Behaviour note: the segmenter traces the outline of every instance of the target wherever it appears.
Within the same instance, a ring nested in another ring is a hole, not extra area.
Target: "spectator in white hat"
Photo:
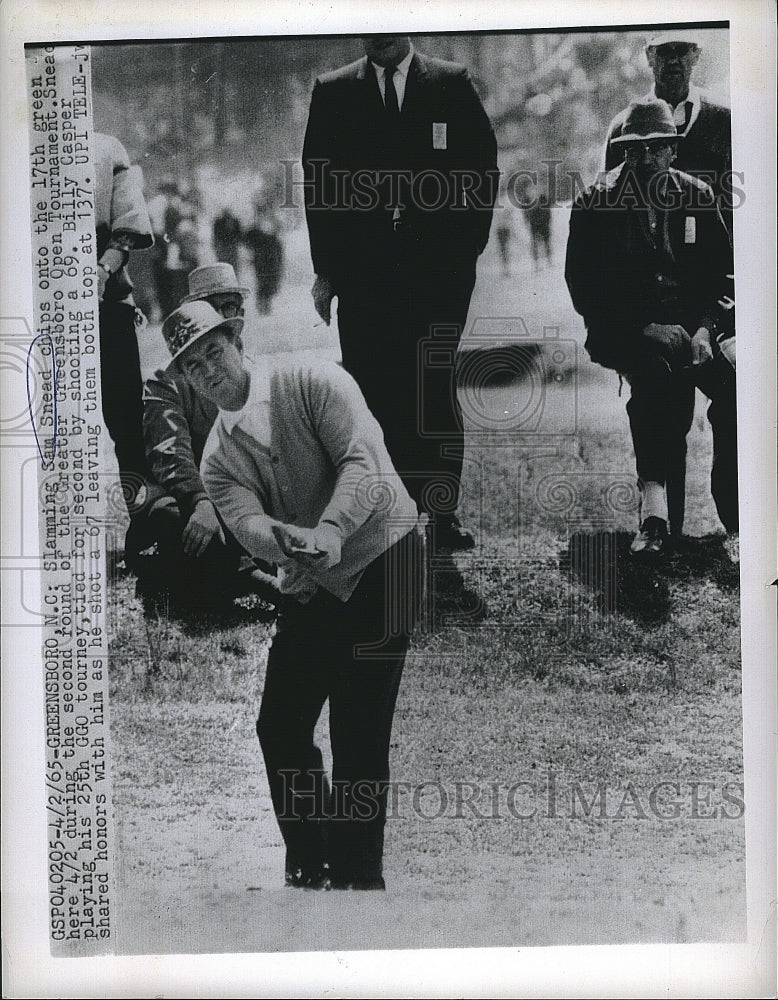
[[[731,156],[731,122],[729,109],[710,100],[691,80],[702,49],[702,35],[698,32],[681,29],[670,29],[647,38],[646,57],[654,76],[654,86],[642,99],[659,99],[666,103],[671,111],[678,135],[674,167],[706,182],[714,190],[725,221],[731,234],[731,212],[735,195],[733,184]],[[605,170],[611,170],[623,161],[624,147],[613,141],[620,136],[629,108],[625,108],[612,120],[607,133],[605,160]]]
[[[145,533],[149,546],[154,545],[153,558],[139,560],[137,570],[139,577],[138,592],[148,610],[163,607],[171,613],[227,610],[233,599],[249,590],[269,595],[256,567],[223,523],[201,480],[199,469],[203,448],[218,413],[217,407],[195,391],[190,382],[174,367],[156,371],[144,384],[143,432],[149,465],[162,494],[149,509]],[[183,302],[206,301],[227,320],[244,314],[243,303],[249,289],[239,284],[232,266],[223,262],[196,268],[188,275],[188,292]]]

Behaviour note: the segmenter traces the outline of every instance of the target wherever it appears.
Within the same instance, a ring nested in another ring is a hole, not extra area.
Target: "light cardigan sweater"
[[[257,365],[248,368],[252,378],[247,402],[239,413],[220,411],[204,449],[200,470],[206,489],[232,533],[251,555],[290,568],[290,573],[281,575],[281,589],[291,592],[305,591],[300,577],[308,577],[345,602],[351,595],[366,567],[417,525],[418,510],[394,469],[384,443],[383,434],[352,377],[334,362],[324,361],[308,364],[291,363],[267,370]],[[316,529],[316,544],[341,557],[330,569],[302,570],[282,553],[271,530],[274,523]],[[269,447],[252,433],[261,409],[260,425],[269,422]]]

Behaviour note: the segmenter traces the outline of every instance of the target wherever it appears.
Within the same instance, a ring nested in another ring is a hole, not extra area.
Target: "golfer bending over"
[[[286,845],[286,885],[294,888],[385,889],[382,866],[391,725],[409,638],[417,618],[423,586],[423,539],[415,506],[391,464],[380,429],[353,378],[333,362],[272,364],[266,358],[253,363],[244,358],[241,340],[243,317],[223,318],[205,301],[184,304],[165,320],[162,331],[176,367],[220,410],[202,455],[201,471],[204,484],[230,530],[251,555],[278,565],[281,591],[286,594],[271,647],[257,728],[276,816]],[[328,698],[333,769],[331,787],[312,733]]]

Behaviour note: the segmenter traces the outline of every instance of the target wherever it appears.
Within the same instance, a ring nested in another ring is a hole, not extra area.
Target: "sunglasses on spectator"
[[[630,141],[627,147],[628,151],[645,152],[657,152],[665,148],[674,148],[677,143],[677,139],[669,138],[667,139],[652,139],[640,141],[641,140]]]

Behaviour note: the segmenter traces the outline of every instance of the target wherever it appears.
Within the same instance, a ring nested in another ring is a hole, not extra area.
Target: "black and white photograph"
[[[3,771],[24,758],[27,842],[3,847],[10,862],[36,857],[34,913],[21,894],[22,877],[4,865],[13,946],[36,938],[48,967],[71,958],[65,986],[44,982],[28,956],[8,995],[772,995],[774,991],[775,13],[761,4],[533,6],[521,16],[466,4],[462,13],[336,10],[329,22],[294,5],[269,5],[267,19],[237,4],[235,23],[159,16],[140,31],[141,10],[116,31],[33,27],[13,51],[19,81],[13,266],[4,260],[4,645],[25,650],[5,695],[31,703]],[[317,963],[348,953],[373,978],[316,979]],[[466,962],[464,979],[438,978],[425,956]],[[557,967],[599,955],[598,965],[578,977]],[[87,969],[128,961],[95,986]],[[8,806],[13,837],[19,837],[21,805]],[[3,216],[10,220],[9,173],[4,166]],[[142,974],[141,956],[161,956]]]

